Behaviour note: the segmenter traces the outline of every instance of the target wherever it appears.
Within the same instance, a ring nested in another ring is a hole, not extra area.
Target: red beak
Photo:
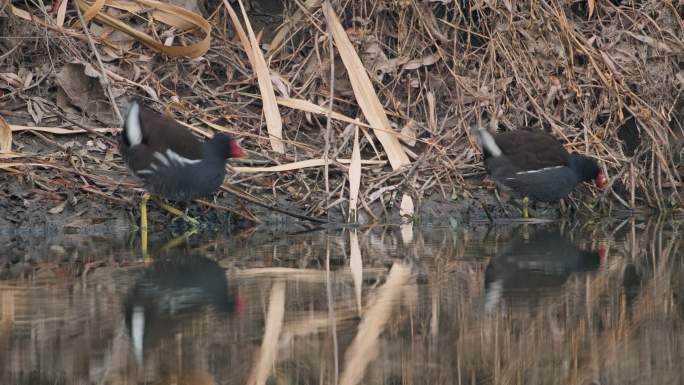
[[[597,187],[602,188],[606,185],[607,181],[607,179],[603,173],[601,172],[599,172],[595,179],[595,183]]]
[[[240,141],[242,140],[231,140],[229,143],[230,152],[232,158],[243,158],[247,157],[247,153],[240,145]]]

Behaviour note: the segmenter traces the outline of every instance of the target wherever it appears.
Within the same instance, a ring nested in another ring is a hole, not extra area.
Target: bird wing
[[[194,134],[189,129],[172,119],[156,112],[144,106],[141,106],[140,113],[141,126],[143,138],[143,142],[150,150],[160,153],[165,153],[169,148],[182,157],[192,160],[202,159],[202,144]]]
[[[496,134],[494,137],[497,144],[501,149],[504,155],[506,155],[516,167],[522,170],[533,170],[557,166],[563,166],[567,165],[569,154],[558,140],[554,137],[542,131],[515,130]]]

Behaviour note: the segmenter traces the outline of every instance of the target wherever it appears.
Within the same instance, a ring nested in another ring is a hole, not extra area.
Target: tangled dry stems
[[[667,210],[682,205],[681,143],[684,136],[682,90],[684,86],[684,6],[672,1],[603,2],[590,12],[585,1],[529,1],[491,5],[486,2],[350,1],[333,4],[371,77],[378,95],[395,129],[418,140],[405,146],[412,166],[394,172],[386,165],[364,165],[359,198],[360,208],[374,219],[383,217],[383,209],[398,205],[403,192],[419,199],[436,195],[449,200],[454,194],[466,197],[479,186],[481,170],[477,145],[470,133],[471,126],[486,125],[493,129],[544,128],[563,140],[569,149],[597,157],[611,177],[611,189],[594,193],[602,211],[623,207],[630,209],[645,207]],[[273,173],[234,174],[230,183],[262,199],[292,206],[312,217],[348,209],[348,166],[333,159],[351,157],[354,131],[352,125],[299,110],[280,107],[284,126],[285,154],[272,153],[263,118],[261,99],[254,72],[221,3],[205,2],[214,29],[210,50],[199,59],[168,59],[136,44],[127,51],[105,39],[101,28],[91,27],[100,52],[119,104],[127,103],[123,94],[159,98],[158,108],[174,114],[178,119],[205,129],[207,121],[242,136],[252,155],[249,166],[275,165],[323,157],[328,129],[330,158],[329,187],[325,186],[327,173],[320,167]],[[289,3],[283,25],[290,28],[282,44],[265,55],[277,94],[307,100],[364,122],[339,56],[331,63],[326,23],[317,1],[305,12],[300,2]],[[15,112],[28,109],[36,125],[69,125],[56,114],[55,86],[51,75],[68,62],[97,63],[86,36],[73,33],[76,29],[37,25],[10,19],[3,27],[9,37],[2,72],[31,73],[40,80],[1,94],[0,99]],[[101,181],[85,159],[81,173],[64,167],[61,175],[81,188],[93,181],[101,195],[128,202],[129,190],[125,184]],[[381,146],[369,131],[361,127],[360,144],[362,159],[387,160]],[[69,152],[59,150],[46,159],[58,165],[68,164]],[[86,125],[96,125],[98,116],[89,115]],[[76,12],[67,12],[67,19],[78,20]],[[335,97],[330,101],[331,77]],[[35,109],[44,110],[37,122]],[[18,165],[13,170],[27,170]]]

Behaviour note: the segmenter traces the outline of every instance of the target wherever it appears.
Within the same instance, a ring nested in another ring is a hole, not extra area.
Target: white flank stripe
[[[143,344],[145,321],[144,308],[140,306],[135,306],[133,310],[131,322],[131,338],[135,356],[139,364],[142,363],[143,357]]]
[[[158,171],[158,166],[155,164],[153,163],[150,165],[152,169],[156,171],[157,169]]]
[[[155,173],[151,170],[147,169],[141,169],[143,170],[139,170],[135,173],[138,175],[150,175]]]
[[[525,171],[517,172],[516,175],[529,174],[539,173],[555,169],[566,167],[567,166],[555,166],[551,167],[548,167],[540,169],[534,170]]]
[[[170,149],[167,149],[166,154],[169,160],[170,160],[183,166],[191,164],[195,164],[201,162],[200,158],[195,160],[186,158],[178,154]]]
[[[502,152],[496,143],[492,135],[483,127],[479,127],[478,130],[479,137],[481,144],[488,152],[492,154],[493,157],[501,156]]]
[[[169,167],[170,165],[170,163],[168,159],[164,156],[164,154],[157,152],[156,152],[153,154],[155,158],[161,162],[164,166]]]
[[[499,302],[502,296],[503,289],[503,285],[502,280],[496,280],[490,284],[490,286],[485,295],[484,307],[486,312],[490,312],[494,310]]]
[[[140,125],[139,112],[139,106],[137,102],[133,102],[130,107],[126,118],[125,129],[125,133],[129,143],[130,143],[130,146],[136,146],[142,142],[142,134]]]

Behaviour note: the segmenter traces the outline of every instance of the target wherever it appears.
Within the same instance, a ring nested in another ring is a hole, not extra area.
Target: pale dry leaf
[[[273,84],[278,90],[283,97],[285,97],[289,98],[290,96],[290,84],[281,76],[279,74],[271,73],[271,80]]]
[[[401,130],[400,140],[412,148],[416,143],[416,123],[413,119],[409,119],[409,120],[406,124]]]
[[[276,100],[280,105],[291,108],[320,115],[328,115],[328,109],[319,105],[313,103],[306,100],[292,98],[276,97]],[[332,111],[331,113],[331,117],[337,120],[352,124],[358,124],[370,128],[370,126],[360,122],[345,115]]]
[[[592,16],[594,12],[595,6],[595,0],[589,0],[587,1],[588,9],[588,18],[590,19]]]
[[[317,159],[312,159],[273,166],[261,167],[230,167],[236,172],[248,173],[269,172],[281,172],[313,167],[319,167],[324,166],[325,160],[321,158]],[[386,161],[378,160],[363,160],[359,162],[363,165],[383,165],[387,163]],[[351,163],[350,159],[337,158],[336,161],[343,164]]]
[[[394,171],[411,163],[396,134],[392,134],[391,126],[384,109],[376,93],[365,68],[333,9],[328,0],[322,5],[328,27],[332,34],[338,50],[348,74],[357,102],[371,126],[380,128],[373,131],[382,145],[389,161]],[[407,200],[412,203],[411,197],[404,196],[402,201]]]
[[[64,23],[66,12],[67,5],[69,1],[67,0],[62,0],[59,6],[56,18],[56,25],[60,27],[61,27],[65,24]]]
[[[1,115],[0,118],[0,153],[6,153],[11,152],[12,140],[12,131],[10,127]]]
[[[51,214],[56,214],[61,213],[64,209],[66,205],[67,201],[64,201],[47,211]]]
[[[263,109],[270,141],[273,151],[281,154],[285,154],[285,148],[282,139],[282,121],[274,91],[269,70],[250,23],[242,1],[238,1],[242,12],[252,51],[251,59],[253,68],[256,73],[260,91],[262,98]]]
[[[373,130],[376,136],[383,146],[393,169],[398,169],[411,163],[396,136],[391,134],[391,127],[387,116],[370,80],[365,68],[328,0],[323,5],[326,20],[350,79],[355,96],[360,107],[371,126],[381,128],[382,130]]]
[[[6,82],[10,85],[15,87],[20,88],[22,87],[23,83],[22,79],[16,74],[12,73],[0,73],[0,80],[2,80]]]
[[[33,126],[15,125],[9,125],[9,126],[13,132],[26,131],[30,131],[43,132],[60,135],[85,133],[85,130],[76,128],[72,129],[68,129],[56,127]],[[112,127],[113,128],[93,128],[92,130],[102,133],[112,133],[117,132],[121,129]]]
[[[31,157],[36,155],[31,153],[26,153],[8,152],[4,152],[4,153],[0,151],[0,159],[14,159],[18,158]]]
[[[353,148],[351,158],[351,163],[349,169],[349,222],[357,222],[357,217],[358,195],[361,182],[361,159],[359,147],[358,128],[355,126]]]
[[[404,194],[401,201],[400,210],[400,216],[401,214],[403,220],[410,220],[413,218],[411,218],[414,214],[414,204],[412,198],[408,195]]]
[[[426,98],[428,106],[428,126],[431,131],[434,132],[437,130],[436,106],[436,100],[434,92],[428,91],[426,95]]]
[[[403,65],[403,70],[414,70],[422,67],[423,66],[427,66],[431,65],[435,63],[439,60],[439,56],[436,54],[431,54],[419,59],[414,59],[407,62]]]
[[[350,269],[355,290],[358,314],[362,316],[362,293],[363,271],[363,266],[357,231],[356,228],[350,232]]]

